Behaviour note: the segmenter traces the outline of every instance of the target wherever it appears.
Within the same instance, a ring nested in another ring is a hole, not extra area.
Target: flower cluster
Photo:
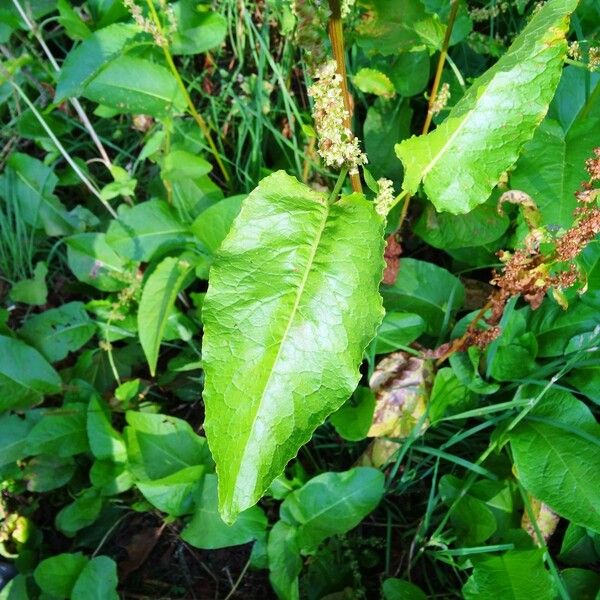
[[[587,68],[591,71],[597,71],[600,67],[600,47],[592,46],[587,50]],[[584,57],[584,54],[578,41],[572,41],[568,47],[568,56],[572,59],[578,61],[583,61]]]
[[[449,83],[445,82],[440,88],[436,96],[434,101],[429,109],[432,115],[436,115],[440,113],[446,107],[449,100],[451,96]]]
[[[384,216],[388,214],[395,200],[395,195],[392,181],[385,178],[380,178],[377,182],[379,187],[377,195],[375,199],[375,208],[378,213]]]
[[[351,175],[358,173],[358,166],[367,163],[367,156],[360,150],[359,141],[345,124],[349,118],[349,113],[344,107],[341,75],[337,72],[337,64],[333,59],[317,67],[314,75],[315,83],[308,88],[308,93],[314,100],[313,118],[318,136],[318,151],[327,166],[340,169],[344,167],[348,168]]]
[[[346,18],[351,12],[353,7],[355,3],[355,0],[341,0],[340,10],[342,19]]]
[[[469,10],[469,15],[473,22],[481,22],[489,20],[497,17],[502,13],[508,12],[509,6],[509,2],[504,1],[499,4],[495,4],[490,7],[476,8]]]
[[[165,35],[165,33],[170,37],[177,31],[177,24],[172,5],[167,4],[166,0],[159,0],[161,12],[166,16],[166,32],[156,23],[151,19],[144,16],[142,9],[136,2],[136,0],[122,0],[125,6],[132,16],[138,28],[152,36],[156,44],[160,47],[164,47],[168,45],[169,41]]]

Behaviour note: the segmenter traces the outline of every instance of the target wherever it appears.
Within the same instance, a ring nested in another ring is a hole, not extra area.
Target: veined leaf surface
[[[438,210],[458,214],[468,212],[486,200],[504,172],[515,163],[523,146],[532,136],[545,115],[559,81],[567,46],[565,36],[568,29],[569,15],[577,6],[579,0],[550,0],[537,13],[498,62],[477,80],[451,111],[448,117],[437,129],[425,136],[411,138],[397,145],[395,150],[405,167],[404,189],[414,195],[422,181],[427,195]]]
[[[211,269],[209,287],[203,308],[206,421],[207,440],[218,467],[220,510],[225,520],[232,523],[239,512],[254,504],[321,423],[347,399],[359,381],[358,368],[366,345],[373,337],[384,313],[378,287],[383,271],[383,220],[363,196],[354,194],[328,206],[325,194],[317,193],[280,171],[264,179],[246,200]]]

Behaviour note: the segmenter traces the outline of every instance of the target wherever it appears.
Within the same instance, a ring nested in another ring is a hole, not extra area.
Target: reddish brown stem
[[[339,0],[329,0],[331,15],[328,26],[328,32],[332,47],[333,56],[336,62],[338,72],[342,79],[341,83],[345,110],[348,116],[345,120],[344,125],[348,130],[352,131],[352,102],[347,83],[347,78],[345,60],[345,51],[343,27]],[[358,192],[362,192],[362,187],[359,174],[350,175],[353,191]]]

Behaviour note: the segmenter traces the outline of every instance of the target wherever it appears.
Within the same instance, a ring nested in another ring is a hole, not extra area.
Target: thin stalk
[[[333,190],[330,195],[328,199],[328,204],[330,205],[336,200],[338,195],[345,180],[348,172],[348,168],[344,167],[340,172],[337,180]]]
[[[70,102],[77,113],[82,123],[96,146],[104,164],[109,170],[112,165],[111,161],[101,141],[79,101],[75,98],[70,98]],[[45,42],[37,25],[27,14],[18,0],[13,0],[14,5],[27,27],[31,32],[42,48],[54,70],[59,73],[60,68],[49,48]]]
[[[345,59],[345,50],[343,28],[340,5],[340,0],[329,0],[329,5],[331,12],[331,16],[328,25],[328,32],[332,47],[333,55],[337,65],[337,70],[341,77],[341,83],[344,105],[347,115],[343,126],[352,132],[351,114],[352,116],[352,103],[347,83],[347,79]],[[352,187],[353,191],[361,193],[362,189],[360,178],[358,174],[352,174],[351,179]]]
[[[442,47],[438,61],[433,83],[429,99],[427,116],[423,127],[422,134],[424,135],[428,133],[431,123],[433,115],[433,107],[436,101],[442,74],[448,52],[448,48],[459,5],[458,0],[452,0],[452,4],[450,12],[446,31]]]
[[[165,41],[161,46],[168,66],[177,83],[177,84],[185,99],[190,114],[196,122],[208,144],[214,158],[217,163],[226,183],[230,182],[230,175],[225,165],[222,160],[218,150],[213,139],[208,125],[204,119],[197,111],[175,64],[168,46],[167,37],[162,27],[162,23],[154,5],[153,0],[147,0],[147,4],[153,20],[161,35]]]
[[[64,158],[74,171],[82,182],[88,189],[104,206],[109,212],[114,219],[118,218],[117,214],[107,201],[102,197],[99,191],[81,170],[75,161],[71,157],[46,122],[35,106],[22,90],[20,86],[11,79],[8,79],[10,83],[30,109],[38,121]]]
[[[439,56],[435,74],[429,98],[427,115],[422,130],[422,135],[426,135],[429,131],[432,122],[433,114],[433,107],[436,100],[443,71],[446,61],[448,53],[449,44],[459,5],[458,0],[452,0],[452,4],[441,51]],[[403,224],[406,218],[410,204],[411,197],[408,196],[404,204],[399,223],[398,230],[401,230]]]

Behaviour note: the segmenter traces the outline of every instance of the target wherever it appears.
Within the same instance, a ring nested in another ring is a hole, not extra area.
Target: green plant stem
[[[162,27],[162,23],[154,5],[153,0],[147,0],[147,4],[153,20],[165,42],[161,46],[168,66],[176,81],[178,86],[184,97],[190,114],[194,119],[199,127],[210,148],[212,154],[221,172],[226,183],[230,182],[230,175],[221,157],[212,137],[209,127],[205,120],[197,111],[175,64],[173,58],[169,49],[166,35]]]
[[[330,195],[328,199],[328,204],[331,205],[336,200],[338,195],[345,180],[348,172],[348,168],[344,167],[340,172],[337,180],[333,190]]]
[[[332,47],[333,55],[337,65],[337,70],[341,77],[341,83],[344,105],[347,115],[344,122],[344,126],[352,132],[352,124],[351,120],[352,110],[352,103],[347,83],[347,78],[345,60],[345,50],[343,28],[340,5],[339,0],[329,0],[329,5],[331,12],[331,16],[328,25],[328,32]],[[362,185],[358,174],[350,175],[353,191],[362,193]]]

